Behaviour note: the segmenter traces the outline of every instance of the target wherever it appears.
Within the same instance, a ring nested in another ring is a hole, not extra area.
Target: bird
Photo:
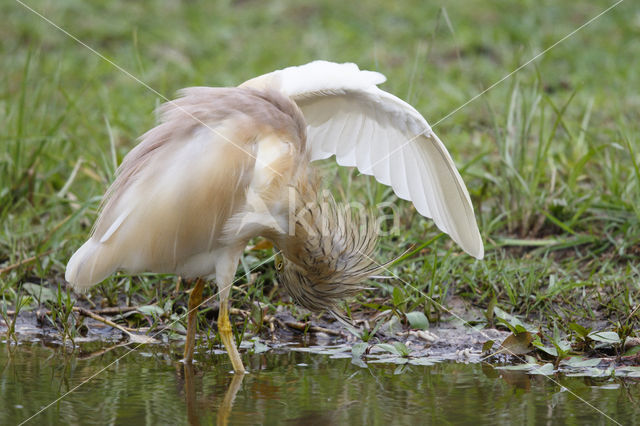
[[[331,196],[320,192],[321,180],[313,162],[334,156],[339,166],[354,167],[392,189],[398,198],[410,201],[420,215],[430,218],[468,254],[482,260],[484,249],[469,193],[446,147],[417,110],[399,98],[377,87],[387,79],[379,72],[360,69],[356,64],[317,60],[306,64],[284,68],[251,79],[235,87],[193,87],[180,90],[177,98],[158,107],[159,124],[141,136],[138,144],[125,156],[101,202],[97,218],[87,241],[72,255],[66,267],[65,278],[75,289],[85,290],[119,271],[175,274],[194,283],[189,296],[184,362],[192,362],[195,343],[196,313],[206,281],[215,280],[219,293],[218,331],[237,375],[246,371],[232,336],[229,314],[229,294],[238,264],[248,242],[260,236],[274,244],[276,277],[295,302],[313,311],[333,310],[341,299],[360,291],[362,282],[382,267],[373,259],[376,243],[376,227],[371,215],[355,215]]]

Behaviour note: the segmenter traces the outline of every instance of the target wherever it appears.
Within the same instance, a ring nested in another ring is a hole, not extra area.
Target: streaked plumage
[[[351,211],[347,205],[337,204],[332,197],[328,196],[309,201],[308,196],[300,195],[294,198],[298,202],[295,209],[294,226],[287,236],[273,238],[290,262],[284,264],[278,275],[283,286],[296,302],[313,311],[333,310],[339,301],[358,292],[363,281],[381,268],[373,262],[374,251],[376,244],[376,220],[367,212],[358,215]]]
[[[215,276],[220,292],[222,317],[239,258],[249,240],[257,235],[271,239],[288,260],[280,274],[283,284],[297,301],[312,309],[330,309],[339,298],[356,290],[359,282],[375,270],[371,257],[376,238],[369,219],[355,220],[329,197],[318,200],[317,182],[310,162],[336,155],[338,164],[352,166],[392,187],[398,196],[412,201],[422,215],[433,218],[436,225],[476,258],[483,257],[483,248],[468,192],[445,147],[415,108],[376,87],[386,79],[379,73],[359,70],[356,65],[318,61],[298,67],[291,67],[252,79],[237,88],[193,88],[182,90],[181,97],[160,107],[161,124],[143,135],[139,144],[126,156],[106,194],[90,239],[73,255],[67,266],[66,279],[77,288],[88,288],[118,270],[175,273],[187,278]],[[225,342],[237,372],[244,369],[230,338]],[[190,360],[189,343],[184,356]]]

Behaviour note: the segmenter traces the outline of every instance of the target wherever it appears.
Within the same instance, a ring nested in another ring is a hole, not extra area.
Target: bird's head
[[[317,312],[328,310],[333,310],[340,299],[355,294],[361,287],[358,285],[345,285],[341,283],[333,282],[328,282],[319,277],[317,271],[308,270],[285,258],[282,254],[277,254],[275,260],[275,266],[279,283],[283,286],[296,303],[312,311]]]
[[[375,220],[369,215],[355,216],[343,206],[338,206],[331,197],[326,203],[308,205],[298,212],[295,230],[295,234],[284,240],[281,247],[283,251],[275,256],[275,266],[279,282],[297,303],[312,311],[333,311],[340,300],[353,295],[363,289],[362,282],[381,269],[373,259],[376,243]]]

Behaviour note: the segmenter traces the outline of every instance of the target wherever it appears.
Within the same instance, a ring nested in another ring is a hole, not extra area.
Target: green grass
[[[567,334],[572,321],[618,330],[626,323],[631,333],[638,328],[639,316],[630,314],[640,298],[640,139],[640,73],[640,6],[628,0],[435,127],[456,160],[471,193],[487,251],[484,261],[474,261],[444,237],[393,266],[392,271],[415,289],[398,280],[382,282],[351,304],[350,311],[370,310],[374,299],[400,310],[423,310],[431,320],[447,318],[445,310],[458,297],[470,306],[486,309],[495,295],[499,307],[551,330],[555,323]],[[242,2],[130,3],[63,1],[50,3],[37,0],[27,4],[169,98],[181,87],[235,85],[255,75],[320,58],[356,62],[363,68],[381,71],[389,78],[383,88],[411,102],[433,124],[613,3],[601,1],[584,4],[524,1],[404,2],[392,5],[382,1],[360,3],[319,1],[288,7],[281,3]],[[57,299],[67,298],[63,280],[65,262],[90,232],[100,198],[111,180],[116,166],[136,142],[136,138],[153,125],[159,97],[16,2],[0,4],[3,21],[0,40],[0,268],[0,292],[9,305],[24,300],[21,285],[33,282],[64,293]],[[326,163],[326,183],[336,194],[365,199],[373,205],[386,200],[399,206],[400,230],[381,242],[379,260],[388,260],[439,235],[436,228],[409,205],[370,179]],[[97,304],[164,304],[173,299],[174,277],[117,276],[92,289],[84,299]],[[250,274],[246,271],[271,256],[269,250],[248,253],[238,272],[240,291],[233,292],[234,306],[249,306],[252,301],[266,302],[273,310],[280,302],[280,292],[273,292],[273,265],[265,265]],[[183,297],[171,305],[170,313],[183,312]],[[402,289],[394,297],[391,286]]]

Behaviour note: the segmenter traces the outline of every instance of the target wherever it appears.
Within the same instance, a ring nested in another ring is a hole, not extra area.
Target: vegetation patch
[[[453,2],[445,7],[419,2],[399,9],[379,0],[365,4],[317,2],[312,6],[279,9],[251,2],[165,4],[152,1],[150,5],[34,3],[33,7],[168,98],[183,86],[228,86],[275,69],[320,58],[353,63],[388,75],[384,88],[407,100],[425,115],[452,154],[469,189],[487,251],[484,261],[471,259],[388,188],[329,161],[319,164],[326,185],[338,200],[360,200],[371,206],[393,206],[398,221],[387,223],[377,254],[379,262],[394,260],[386,276],[366,283],[368,289],[341,307],[353,325],[350,330],[327,316],[315,316],[292,304],[277,283],[272,262],[273,251],[256,240],[243,256],[232,293],[233,319],[237,341],[250,342],[247,351],[267,351],[271,340],[321,334],[344,340],[333,355],[351,356],[355,362],[428,363],[453,356],[495,362],[517,361],[530,374],[580,374],[637,377],[640,312],[640,141],[640,100],[632,88],[640,87],[638,29],[632,2],[625,2],[493,88],[495,83],[609,5],[526,2],[515,4]],[[5,24],[1,27],[0,132],[0,328],[9,343],[34,330],[70,347],[88,336],[105,336],[103,324],[115,323],[130,340],[141,334],[169,343],[182,340],[186,322],[186,286],[177,276],[117,274],[84,294],[74,293],[63,280],[65,264],[89,233],[101,198],[123,156],[136,144],[136,138],[153,125],[153,110],[160,101],[158,96],[21,6],[10,2],[0,5]],[[209,300],[199,312],[199,348],[217,348],[215,290],[213,283],[204,293]],[[454,334],[475,336],[472,343],[441,352],[435,349]],[[459,110],[469,100],[490,86],[490,90]]]

